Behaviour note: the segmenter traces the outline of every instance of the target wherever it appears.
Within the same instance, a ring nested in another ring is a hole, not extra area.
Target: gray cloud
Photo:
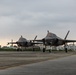
[[[27,38],[29,39],[34,37],[34,36],[38,34],[40,38],[44,37],[46,35],[46,31],[49,30],[52,32],[56,33],[62,37],[64,37],[64,35],[67,31],[68,30],[70,29],[71,31],[70,37],[75,39],[76,35],[75,33],[76,31],[76,9],[75,11],[76,7],[76,1],[74,0],[0,0],[0,35],[2,39],[5,38],[3,39],[7,38],[8,40],[12,38],[16,39],[15,40],[21,35],[22,35]],[[63,33],[63,34],[61,33],[62,31]],[[0,41],[2,41],[1,39]]]

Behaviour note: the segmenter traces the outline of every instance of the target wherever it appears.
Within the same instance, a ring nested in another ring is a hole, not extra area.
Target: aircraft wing
[[[43,40],[33,40],[39,42],[43,42]]]
[[[66,43],[71,42],[76,42],[76,40],[64,40]]]
[[[44,41],[42,40],[32,40],[30,41],[42,42]]]
[[[36,43],[31,43],[34,44],[43,44],[43,42],[38,42]]]
[[[17,44],[17,42],[8,42],[8,46],[10,44]]]

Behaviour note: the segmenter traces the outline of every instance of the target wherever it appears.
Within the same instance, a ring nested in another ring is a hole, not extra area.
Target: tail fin
[[[71,30],[69,30],[66,35],[64,39],[65,41],[67,37],[70,31]]]
[[[37,37],[37,34],[34,39],[35,41]]]
[[[38,35],[36,35],[33,41],[34,44],[35,39],[36,41],[37,36]]]

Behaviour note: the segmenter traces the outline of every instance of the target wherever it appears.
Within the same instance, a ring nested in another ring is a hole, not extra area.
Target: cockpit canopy
[[[26,42],[27,40],[21,36],[17,42]]]
[[[62,39],[59,37],[55,34],[48,31],[47,35],[46,35],[45,39]]]

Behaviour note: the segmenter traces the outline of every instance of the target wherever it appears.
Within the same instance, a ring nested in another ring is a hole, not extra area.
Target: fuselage
[[[48,32],[48,33],[46,37],[42,39],[45,45],[56,46],[62,45],[65,44],[65,41],[56,35],[56,34]]]
[[[19,46],[24,47],[28,47],[33,45],[31,41],[26,39],[21,36],[17,42],[15,43]]]

